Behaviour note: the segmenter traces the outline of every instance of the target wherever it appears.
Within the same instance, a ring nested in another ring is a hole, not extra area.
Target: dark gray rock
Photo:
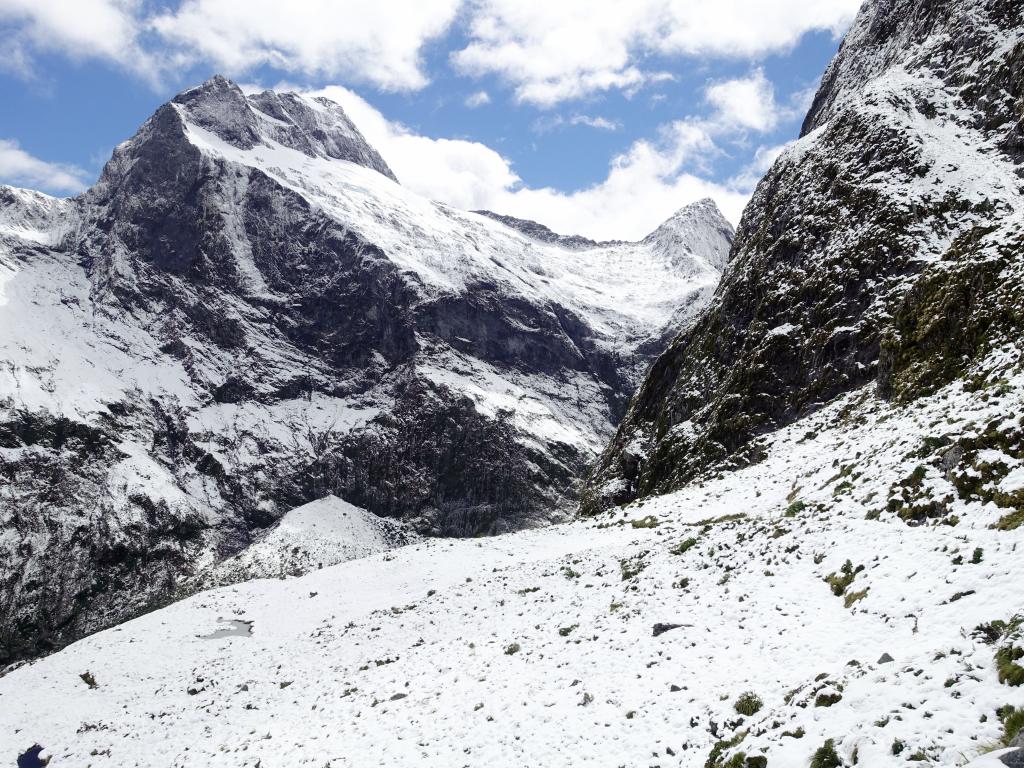
[[[654,623],[652,633],[655,638],[669,631],[686,626],[682,624],[664,623]]]
[[[999,756],[999,760],[1008,768],[1024,768],[1024,749],[1017,749]]]

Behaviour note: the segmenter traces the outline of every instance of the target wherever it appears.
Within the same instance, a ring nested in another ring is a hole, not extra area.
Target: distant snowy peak
[[[734,229],[711,198],[705,198],[680,209],[656,229],[644,238],[643,242],[654,246],[658,250],[672,258],[674,263],[680,266],[685,264],[683,257],[690,254],[698,257],[719,272],[725,269],[734,234]]]
[[[63,228],[58,225],[58,218],[67,213],[69,206],[68,200],[53,197],[37,191],[0,185],[0,237],[11,237],[44,244],[54,244],[61,234]]]
[[[174,98],[173,103],[181,107],[188,122],[209,131],[236,148],[248,150],[271,141],[310,156],[344,160],[375,170],[396,182],[395,175],[377,151],[369,144],[339,104],[324,98],[313,98],[290,92],[280,94],[270,90],[248,96],[234,83],[218,75],[198,86],[185,91]]]
[[[670,256],[696,255],[720,273],[724,269],[733,236],[733,228],[711,198],[705,198],[681,208],[638,243],[653,246],[655,251]],[[538,222],[485,210],[477,210],[472,212],[497,221],[538,242],[570,249],[600,248],[636,244],[626,240],[596,241],[580,235],[563,235]],[[686,266],[680,257],[678,266]]]

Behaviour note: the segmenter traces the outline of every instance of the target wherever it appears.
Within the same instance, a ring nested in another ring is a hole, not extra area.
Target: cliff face
[[[970,373],[978,361],[1021,333],[1021,267],[1024,184],[1021,101],[1024,84],[1024,21],[1019,3],[904,0],[867,1],[825,75],[799,139],[784,152],[757,187],[738,228],[726,271],[711,304],[653,365],[589,482],[583,509],[587,512],[682,486],[702,474],[759,460],[758,436],[805,416],[841,393],[875,381],[879,396],[907,401]]]
[[[609,438],[641,374],[661,343],[710,298],[733,232],[712,203],[679,214],[673,242],[598,243],[518,228],[426,200],[402,188],[384,161],[335,103],[288,93],[247,94],[219,76],[163,105],[112,157],[95,187],[72,201],[4,188],[0,195],[0,472],[5,480],[0,532],[0,661],[46,649],[170,599],[195,572],[239,551],[292,508],[331,494],[426,535],[478,535],[560,519],[573,508],[583,470]]]

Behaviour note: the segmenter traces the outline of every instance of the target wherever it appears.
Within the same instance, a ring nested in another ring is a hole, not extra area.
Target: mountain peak
[[[395,181],[396,177],[382,157],[367,141],[339,104],[328,99],[291,92],[280,93],[270,90],[247,96],[236,83],[220,75],[215,75],[199,85],[182,92],[172,100],[188,123],[208,131],[235,147],[246,149],[273,142],[313,157],[327,157],[355,163],[373,169]]]
[[[663,250],[671,254],[686,250],[704,259],[718,271],[724,270],[735,230],[721,212],[714,200],[708,197],[686,205],[682,207],[644,238],[643,242],[657,245]]]
[[[181,105],[189,122],[210,131],[225,141],[240,148],[249,149],[262,142],[257,122],[243,92],[236,84],[220,75],[216,75],[200,85],[182,92],[172,99],[173,104]]]

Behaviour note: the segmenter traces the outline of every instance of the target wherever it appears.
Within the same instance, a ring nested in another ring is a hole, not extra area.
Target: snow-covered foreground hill
[[[908,407],[883,403],[863,388],[764,440],[762,462],[680,491],[611,510],[595,519],[479,540],[426,540],[293,578],[254,581],[203,593],[84,640],[0,677],[0,761],[10,762],[36,744],[59,766],[537,765],[720,766],[805,766],[829,756],[830,739],[838,761],[816,765],[959,765],[1003,739],[1007,704],[1024,708],[1023,672],[1013,649],[1024,645],[1014,614],[1024,609],[1024,530],[1012,509],[958,494],[962,478],[948,476],[949,453],[970,466],[990,498],[1005,499],[1024,490],[1024,467],[1019,450],[1024,424],[1024,371],[1006,349],[989,361],[992,384],[966,388],[958,382]],[[948,502],[948,516],[922,522],[907,511],[933,497]]]

